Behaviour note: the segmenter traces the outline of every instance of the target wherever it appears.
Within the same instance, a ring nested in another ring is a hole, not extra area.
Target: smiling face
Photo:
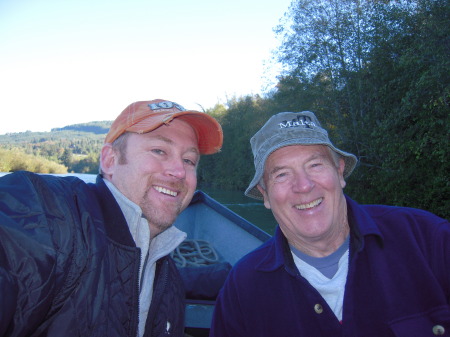
[[[102,150],[102,168],[104,172],[104,177],[109,180],[130,200],[139,206],[149,223],[152,237],[157,235],[172,225],[179,213],[187,207],[195,191],[197,182],[196,170],[200,157],[197,138],[193,129],[187,123],[175,118],[170,124],[162,126],[151,132],[142,134],[128,133],[124,151],[120,151],[106,143]]]
[[[342,244],[348,233],[348,227],[346,211],[346,202],[343,193],[345,182],[343,176],[344,162],[341,158],[338,164],[335,163],[328,147],[321,145],[295,145],[283,147],[270,154],[265,164],[264,177],[265,190],[261,186],[257,187],[263,195],[265,207],[271,209],[282,231],[290,243],[300,250],[310,255],[317,256],[325,256],[330,254]]]

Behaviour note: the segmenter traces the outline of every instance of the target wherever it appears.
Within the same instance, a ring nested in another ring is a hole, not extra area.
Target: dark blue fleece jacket
[[[450,223],[430,213],[416,209],[381,206],[361,206],[347,197],[349,222],[351,226],[349,268],[345,291],[343,309],[343,322],[339,321],[320,294],[300,275],[295,265],[286,239],[278,227],[274,237],[235,265],[218,298],[210,337],[322,337],[386,337],[403,336],[407,337],[450,336]]]

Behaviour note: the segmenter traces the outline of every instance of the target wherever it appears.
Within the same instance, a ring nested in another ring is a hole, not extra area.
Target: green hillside
[[[62,128],[55,128],[48,132],[32,132],[30,131],[0,135],[0,155],[1,166],[0,171],[15,171],[21,169],[54,173],[56,169],[59,173],[71,172],[86,173],[94,173],[98,172],[98,156],[106,134],[108,131],[112,121],[96,121],[88,123],[69,125]],[[62,166],[57,169],[52,166],[55,163]]]

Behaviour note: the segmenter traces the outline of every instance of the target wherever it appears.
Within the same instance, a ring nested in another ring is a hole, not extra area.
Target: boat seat
[[[171,254],[178,268],[185,287],[187,299],[204,300],[215,300],[231,269],[231,264],[221,259],[216,252],[214,248],[209,242],[202,240],[192,240],[188,239],[178,246]]]

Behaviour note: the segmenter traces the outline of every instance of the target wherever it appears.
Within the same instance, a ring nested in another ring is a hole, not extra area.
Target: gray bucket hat
[[[255,172],[254,178],[246,190],[245,195],[256,199],[263,200],[263,196],[256,187],[263,175],[265,163],[270,154],[280,148],[291,145],[326,145],[341,156],[345,160],[344,178],[348,177],[354,169],[357,163],[357,159],[354,155],[338,149],[332,144],[328,136],[328,132],[322,128],[316,116],[311,111],[305,111],[301,112],[282,112],[272,116],[258,132],[251,138],[250,142],[254,158]]]

